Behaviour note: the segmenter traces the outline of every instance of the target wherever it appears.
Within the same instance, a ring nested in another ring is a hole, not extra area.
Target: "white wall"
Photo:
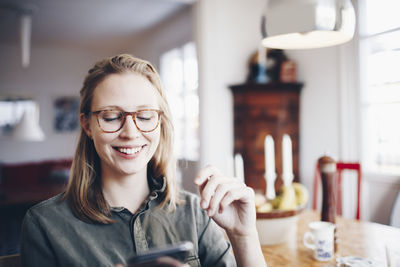
[[[228,86],[245,82],[247,72],[247,62],[251,54],[256,50],[261,39],[260,24],[261,12],[265,4],[265,0],[240,1],[236,0],[203,0],[197,2],[196,11],[196,19],[197,27],[196,38],[199,50],[200,100],[200,110],[201,166],[209,163],[215,166],[225,173],[231,173],[228,169],[228,161],[233,153],[233,116],[232,95]]]
[[[339,154],[339,135],[340,131],[339,118],[339,76],[338,72],[339,56],[339,47],[332,47],[310,50],[306,50],[286,51],[285,53],[292,59],[296,61],[298,72],[298,80],[305,83],[301,93],[300,112],[300,174],[301,181],[311,190],[313,183],[313,178],[316,162],[321,155],[327,154],[337,158]]]
[[[22,95],[29,96],[38,102],[40,109],[40,124],[46,136],[46,140],[42,142],[29,142],[17,141],[5,136],[0,137],[0,162],[15,162],[38,161],[48,159],[71,158],[76,146],[77,132],[62,134],[56,133],[53,128],[54,113],[53,102],[55,98],[65,96],[79,96],[79,92],[86,72],[95,61],[102,57],[111,55],[110,51],[98,50],[91,48],[62,47],[62,46],[43,45],[39,46],[33,45],[31,53],[31,65],[26,69],[22,68],[20,62],[20,53],[18,45],[8,44],[1,44],[0,47],[2,63],[0,66],[0,95]]]
[[[132,40],[128,51],[131,52],[140,57],[149,61],[159,70],[159,65],[160,55],[165,52],[174,48],[184,45],[185,43],[193,41],[194,37],[193,30],[193,14],[191,6],[187,6],[172,17],[150,29],[140,34],[135,35]]]

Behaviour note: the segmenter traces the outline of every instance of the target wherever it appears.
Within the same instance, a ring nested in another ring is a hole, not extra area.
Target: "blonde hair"
[[[150,81],[157,90],[160,96],[160,108],[163,112],[160,123],[161,131],[159,144],[153,156],[148,165],[148,174],[157,179],[165,179],[166,185],[162,200],[158,207],[163,207],[167,204],[170,211],[174,210],[178,202],[178,191],[176,181],[176,161],[173,156],[173,126],[171,120],[171,115],[165,94],[162,89],[159,76],[155,69],[149,62],[139,59],[127,54],[122,54],[113,57],[107,58],[96,63],[88,72],[85,78],[82,89],[80,91],[81,100],[80,105],[80,113],[89,116],[92,101],[95,89],[99,83],[110,74],[132,72],[141,75]],[[66,192],[63,199],[67,199],[74,214],[83,221],[102,223],[106,224],[112,222],[110,208],[103,196],[101,185],[101,178],[100,159],[96,151],[92,140],[81,127],[80,135],[72,164],[70,177]]]

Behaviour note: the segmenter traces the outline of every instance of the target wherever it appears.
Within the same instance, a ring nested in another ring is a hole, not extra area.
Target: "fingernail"
[[[201,207],[204,209],[208,208],[207,207],[207,201],[206,200],[202,200],[201,203]]]
[[[210,208],[207,212],[207,214],[210,218],[213,214],[213,213],[211,209]]]

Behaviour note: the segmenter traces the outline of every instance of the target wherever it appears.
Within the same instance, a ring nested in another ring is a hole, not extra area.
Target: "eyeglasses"
[[[140,110],[133,112],[125,112],[125,111],[109,109],[110,110],[102,110],[90,112],[90,114],[96,115],[98,124],[102,131],[108,133],[113,133],[119,131],[124,125],[126,120],[126,116],[131,115],[137,128],[142,132],[152,132],[157,128],[159,124],[162,111],[154,109],[148,109]]]

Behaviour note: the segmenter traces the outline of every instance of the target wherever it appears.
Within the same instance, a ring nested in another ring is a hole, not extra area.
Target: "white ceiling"
[[[60,43],[78,45],[90,45],[96,43],[97,47],[102,44],[105,46],[110,45],[114,42],[131,39],[133,35],[157,24],[171,16],[188,5],[192,4],[196,0],[0,0],[0,43],[14,43],[19,41],[19,22],[17,13],[14,7],[17,6],[33,10],[32,25],[32,43]]]

